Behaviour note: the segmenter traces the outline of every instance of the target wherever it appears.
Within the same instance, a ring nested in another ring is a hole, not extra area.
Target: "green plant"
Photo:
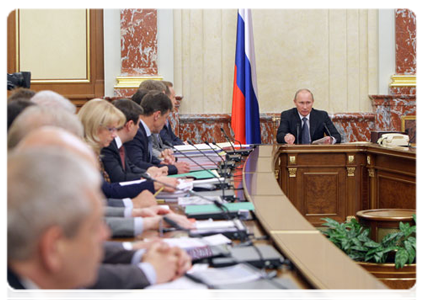
[[[410,264],[414,262],[416,257],[416,239],[415,235],[416,229],[415,225],[412,226],[408,223],[400,223],[398,232],[390,233],[383,237],[380,243],[374,241],[369,238],[370,229],[363,227],[355,218],[348,222],[340,223],[330,218],[321,219],[327,222],[322,225],[329,228],[322,231],[334,244],[348,255],[352,259],[356,261],[383,263],[387,261],[389,254],[395,252],[395,265],[397,269],[403,267],[406,263]],[[416,222],[416,214],[413,215],[414,222]]]

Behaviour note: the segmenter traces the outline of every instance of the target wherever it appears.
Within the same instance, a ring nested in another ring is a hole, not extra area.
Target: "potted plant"
[[[395,270],[407,267],[413,268],[409,271],[401,273],[410,273],[415,272],[415,265],[410,265],[415,263],[416,259],[416,226],[400,222],[398,231],[385,235],[379,243],[369,238],[370,229],[365,227],[354,218],[349,221],[344,223],[340,223],[330,218],[322,218],[327,222],[322,225],[329,228],[321,230],[323,234],[352,259],[358,262],[359,264],[392,288],[410,288],[415,282],[415,274],[409,278],[404,278]],[[416,215],[413,213],[413,219],[416,223]],[[376,274],[384,274],[384,278]],[[395,268],[392,266],[395,262]]]

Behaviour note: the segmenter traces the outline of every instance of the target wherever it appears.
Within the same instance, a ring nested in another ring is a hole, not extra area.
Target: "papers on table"
[[[211,286],[231,284],[244,283],[253,281],[257,280],[261,278],[261,274],[255,269],[244,264],[238,264],[233,266],[228,267],[216,268],[210,268],[203,270],[194,271],[189,273],[190,275]]]
[[[210,298],[211,294],[209,290],[206,285],[195,282],[185,277],[182,277],[171,282],[161,284],[157,284],[150,286],[143,290],[139,291],[135,291],[132,293],[115,295],[111,297],[114,300],[135,300],[139,299],[158,300],[164,299],[181,300],[206,300]]]
[[[185,145],[175,146],[175,148],[184,153],[174,152],[174,156],[178,158],[178,162],[185,162],[189,164],[192,171],[207,169],[217,169],[219,164],[224,158],[225,153],[217,147],[213,145],[209,146],[205,144],[196,144],[194,148],[192,145]]]
[[[175,177],[177,178],[182,177],[186,177],[198,179],[210,179],[220,177],[218,173],[214,170],[201,170],[199,171],[194,171],[187,173],[171,175],[168,176],[171,177]]]
[[[208,199],[205,199],[197,196],[194,196],[190,197],[182,197],[178,198],[178,205],[179,205],[184,207],[188,205],[198,205],[209,204],[213,202],[214,201],[222,202],[222,198],[218,196],[204,197]]]
[[[193,187],[192,180],[187,180],[179,179],[178,182],[178,189],[180,189],[172,193],[163,191],[159,193],[156,197],[158,199],[162,199],[166,201],[167,202],[177,202],[179,197],[186,197],[189,193],[189,192]]]
[[[199,151],[197,150],[206,151],[213,151],[211,148],[215,149],[217,151],[221,150],[216,146],[211,144],[207,145],[208,144],[195,144],[195,147],[191,145],[178,145],[174,146],[177,150],[182,151]]]
[[[196,229],[191,230],[191,233],[195,235],[196,234],[202,235],[213,234],[219,234],[217,233],[227,234],[237,232],[246,231],[246,227],[244,225],[238,218],[234,220],[226,221],[215,221],[211,220],[201,221],[196,221],[195,224]]]
[[[164,239],[162,240],[171,246],[177,246],[185,250],[191,248],[207,246],[216,246],[226,244],[230,244],[232,243],[230,239],[221,234],[215,234],[217,235],[213,235],[202,238],[192,238],[188,237],[172,238]]]

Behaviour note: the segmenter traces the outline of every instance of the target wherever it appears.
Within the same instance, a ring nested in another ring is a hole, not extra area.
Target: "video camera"
[[[19,87],[28,88],[30,88],[31,74],[31,72],[26,72],[22,71],[24,72],[20,72],[9,74],[7,74],[7,88],[8,90],[12,90]]]

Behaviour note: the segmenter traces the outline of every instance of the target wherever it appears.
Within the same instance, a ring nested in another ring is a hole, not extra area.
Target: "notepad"
[[[193,177],[197,179],[208,179],[212,178],[219,177],[219,176],[216,171],[212,170],[210,171],[202,170],[200,171],[195,171],[187,173],[170,175],[167,177],[177,177],[175,178],[182,177]],[[212,173],[216,176],[214,176],[210,173]]]
[[[218,207],[213,204],[209,205],[189,205],[185,207],[185,213],[188,215],[192,214],[205,213],[220,213],[221,211]],[[243,210],[254,211],[254,207],[253,203],[249,202],[240,202],[236,203],[227,203],[223,205],[231,212],[236,212],[240,210]]]

